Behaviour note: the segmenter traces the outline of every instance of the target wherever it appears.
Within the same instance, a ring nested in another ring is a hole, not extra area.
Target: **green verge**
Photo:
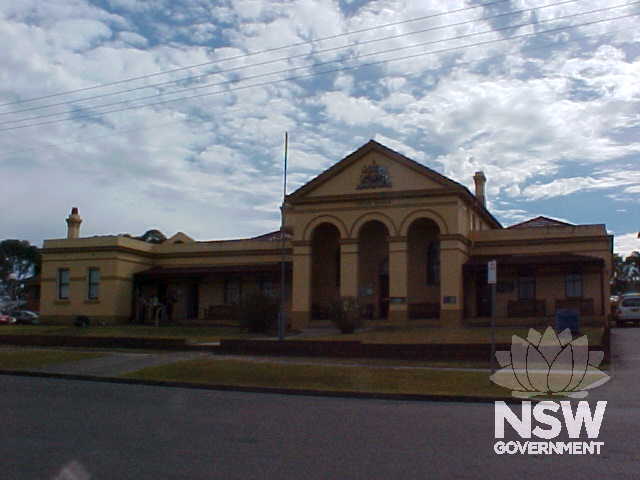
[[[22,350],[0,351],[0,369],[12,370],[13,369],[26,369],[37,368],[56,363],[69,362],[101,357],[105,355],[101,353],[95,353],[51,350]]]
[[[250,335],[237,327],[208,327],[186,326],[163,326],[159,327],[142,325],[105,326],[91,326],[86,328],[64,325],[12,325],[10,326],[0,326],[0,335],[45,335],[68,336],[97,337],[128,337],[186,339],[193,342],[209,342],[218,341],[222,338],[254,338],[255,334]]]
[[[506,398],[510,395],[506,390],[490,382],[488,372],[427,370],[414,368],[406,369],[335,365],[302,365],[253,361],[214,359],[194,359],[161,366],[147,368],[122,376],[143,380],[183,382],[229,386],[285,388],[290,389],[305,389],[338,392],[354,392],[461,396],[487,398]]]

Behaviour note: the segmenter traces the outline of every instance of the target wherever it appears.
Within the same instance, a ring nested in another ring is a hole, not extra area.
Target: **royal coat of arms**
[[[359,183],[356,189],[384,188],[388,188],[392,186],[391,179],[389,175],[387,167],[379,165],[374,161],[369,165],[365,165],[362,169]]]

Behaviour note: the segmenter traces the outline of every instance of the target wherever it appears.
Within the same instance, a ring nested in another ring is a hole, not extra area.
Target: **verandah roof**
[[[281,267],[281,262],[273,262],[269,263],[265,263],[249,265],[226,265],[204,266],[164,267],[157,266],[135,274],[136,280],[169,279],[170,278],[201,278],[211,274],[222,273],[249,273],[278,272]],[[291,268],[291,262],[285,262],[285,266],[289,271]]]
[[[464,268],[473,270],[485,267],[489,261],[496,260],[498,265],[561,265],[587,265],[604,266],[604,261],[602,258],[572,254],[553,254],[541,255],[519,254],[513,254],[511,255],[495,255],[497,256],[481,255],[471,256],[464,265]]]

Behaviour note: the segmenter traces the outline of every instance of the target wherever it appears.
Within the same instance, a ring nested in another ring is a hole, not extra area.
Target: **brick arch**
[[[364,214],[354,221],[352,225],[350,233],[352,238],[358,238],[359,232],[363,225],[371,220],[375,220],[379,221],[385,225],[387,229],[390,236],[397,236],[397,229],[391,218],[381,212],[369,212]]]
[[[309,242],[312,238],[312,234],[316,227],[324,223],[328,223],[336,227],[340,234],[340,238],[343,239],[348,238],[348,231],[343,221],[336,217],[331,215],[321,215],[315,218],[308,222],[305,228],[304,233],[303,239]]]
[[[415,211],[407,215],[403,220],[400,227],[400,236],[406,236],[412,223],[417,220],[422,218],[434,221],[439,228],[441,234],[445,234],[449,233],[449,230],[445,220],[443,219],[441,215],[434,211],[429,209],[425,209],[421,210]]]

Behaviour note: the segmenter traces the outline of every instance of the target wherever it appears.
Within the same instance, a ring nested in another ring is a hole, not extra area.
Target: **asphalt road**
[[[0,448],[2,452],[0,478],[75,480],[102,479],[354,479],[522,478],[639,479],[640,411],[637,405],[618,407],[610,400],[599,440],[606,442],[601,455],[508,456],[494,454],[493,404],[409,402],[255,394],[50,379],[0,376]]]

